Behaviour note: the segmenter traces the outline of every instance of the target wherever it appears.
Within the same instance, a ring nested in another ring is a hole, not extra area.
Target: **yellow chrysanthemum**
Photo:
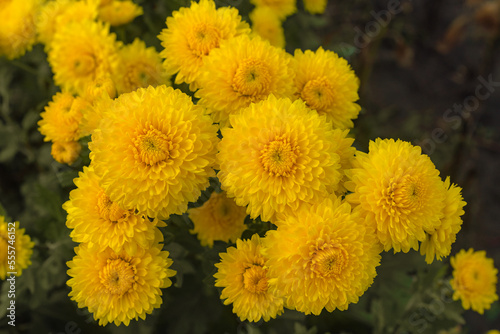
[[[123,210],[115,203],[111,201],[99,184],[100,180],[91,167],[84,167],[84,169],[74,181],[77,188],[71,191],[69,199],[62,207],[68,212],[66,224],[72,231],[70,235],[74,242],[88,243],[89,247],[95,246],[101,249],[109,247],[118,253],[123,249],[132,256],[137,252],[137,248],[149,248],[154,242],[163,241],[162,233],[154,226],[166,226],[163,222],[156,220],[151,220],[130,210]]]
[[[274,11],[280,18],[280,19],[284,19],[297,11],[296,4],[296,0],[251,0],[250,2],[257,7],[267,7]]]
[[[340,57],[332,51],[325,50],[320,47],[316,52],[309,50],[303,52],[300,50],[295,50],[294,59],[291,63],[293,71],[296,73],[294,82],[297,90],[296,96],[305,101],[309,108],[316,110],[320,114],[325,114],[328,121],[332,123],[335,128],[344,129],[352,128],[353,124],[352,119],[356,119],[360,110],[360,105],[355,103],[358,99],[359,80],[346,60]]]
[[[200,0],[199,4],[193,1],[189,8],[181,8],[166,19],[167,28],[162,30],[158,37],[161,41],[164,48],[160,54],[165,60],[163,64],[169,76],[176,74],[175,83],[179,84],[183,82],[190,84],[190,89],[194,91],[198,88],[196,81],[203,63],[203,58],[209,54],[212,49],[217,48],[222,41],[241,34],[248,34],[250,30],[247,23],[241,20],[237,9],[229,7],[216,8],[214,0]]]
[[[395,252],[408,252],[410,248],[418,250],[418,241],[426,240],[426,232],[433,232],[441,223],[444,213],[446,191],[438,171],[428,156],[421,154],[421,148],[405,141],[379,138],[374,142],[370,141],[368,154],[359,151],[353,163],[353,169],[346,172],[351,181],[345,183],[346,188],[353,193],[346,197],[348,201],[359,206],[367,218],[367,222],[377,231],[377,235],[386,252],[392,248]]]
[[[107,90],[102,88],[101,92],[100,97],[96,96],[94,100],[88,100],[89,106],[82,111],[82,115],[83,114],[79,129],[83,137],[92,134],[94,130],[98,128],[100,122],[104,115],[107,110],[111,110],[113,105],[115,102],[108,94]],[[94,93],[99,94],[98,91]]]
[[[323,14],[325,11],[327,4],[328,0],[303,0],[305,9],[310,13],[313,14]]]
[[[92,134],[94,130],[98,127],[99,123],[103,116],[104,111],[110,109],[115,97],[117,96],[116,86],[110,75],[106,75],[98,78],[93,82],[87,84],[83,93],[82,98],[87,101],[87,107],[82,110],[82,118],[80,122],[79,130],[82,136],[86,136]]]
[[[233,199],[227,198],[226,193],[217,193],[213,192],[208,200],[200,207],[187,210],[189,216],[195,227],[189,232],[196,234],[202,245],[212,247],[215,240],[220,240],[226,242],[235,242],[242,234],[246,227],[244,223],[246,215],[246,208],[236,205]]]
[[[143,8],[130,0],[114,0],[111,2],[103,6],[99,7],[99,19],[105,22],[107,22],[112,26],[119,26],[128,23],[132,21],[137,17],[143,14]]]
[[[122,323],[128,326],[132,319],[143,319],[162,303],[162,293],[160,289],[168,287],[173,283],[168,279],[177,273],[169,268],[172,262],[167,251],[161,251],[162,244],[158,244],[147,249],[139,248],[133,256],[124,251],[117,253],[110,248],[91,248],[86,244],[81,244],[75,250],[76,256],[66,264],[70,267],[67,272],[70,278],[67,283],[71,288],[70,297],[77,302],[79,308],[88,307],[89,312],[94,313],[94,320],[99,320],[99,324],[104,326],[108,323],[113,323],[118,326]]]
[[[265,99],[271,94],[279,98],[284,97],[292,97],[294,92],[293,81],[294,75],[288,65],[291,58],[284,50],[272,46],[267,42],[258,37],[251,38],[246,34],[221,43],[220,48],[213,50],[204,61],[203,73],[199,78],[200,90],[196,91],[196,96],[200,98],[199,104],[206,107],[214,120],[222,127],[229,126],[229,115],[239,113],[241,109]]]
[[[219,145],[219,155],[220,171],[218,175],[223,189],[227,191],[229,197],[234,197],[237,204],[243,206],[248,205],[247,211],[253,219],[260,215],[263,221],[272,221],[275,213],[293,213],[301,203],[317,201],[338,189],[342,177],[340,159],[341,150],[345,146],[349,146],[353,139],[345,139],[346,131],[335,130],[325,122],[325,118],[307,108],[303,102],[298,100],[292,103],[289,99],[277,99],[271,95],[267,100],[251,105],[240,114],[231,117],[232,128],[222,129],[223,138]]]
[[[420,244],[420,253],[426,256],[425,260],[429,264],[433,262],[434,258],[438,260],[449,255],[451,251],[451,245],[456,241],[456,234],[460,231],[462,223],[461,217],[464,213],[463,208],[466,204],[461,195],[461,188],[454,184],[450,185],[450,179],[448,176],[443,184],[446,191],[444,214],[438,227],[431,233],[427,232],[426,239]]]
[[[91,157],[96,173],[102,177],[101,185],[110,199],[124,209],[137,210],[151,217],[166,218],[171,214],[181,214],[186,211],[188,202],[195,201],[209,184],[209,177],[214,176],[215,157],[218,139],[217,128],[201,107],[194,105],[189,97],[180,91],[162,85],[155,88],[151,87],[120,95],[112,105],[110,112],[101,120],[99,128],[94,131],[90,145]]]
[[[319,315],[324,308],[331,313],[334,309],[347,310],[349,303],[356,303],[361,295],[368,289],[376,275],[376,268],[379,264],[381,248],[372,229],[365,224],[363,216],[356,211],[352,212],[349,204],[336,199],[327,198],[318,204],[303,207],[292,215],[281,216],[278,229],[268,231],[264,240],[264,254],[268,259],[266,266],[269,270],[268,274],[270,288],[276,295],[285,297],[285,306],[307,314]]]
[[[221,296],[225,305],[233,303],[233,312],[243,321],[247,320],[257,322],[262,318],[267,321],[279,315],[283,312],[283,299],[275,296],[269,291],[267,275],[267,269],[264,265],[266,260],[261,253],[262,241],[257,234],[254,234],[251,239],[245,240],[238,239],[236,243],[236,247],[229,247],[226,253],[220,253],[221,261],[215,265],[218,269],[217,273],[213,275],[216,279],[215,287],[224,287]]]
[[[285,48],[285,39],[284,30],[282,26],[282,22],[278,16],[273,10],[268,7],[256,7],[249,15],[250,19],[252,23],[252,31],[264,39],[269,41],[271,45],[281,48]]]
[[[86,86],[102,76],[109,75],[116,66],[117,56],[117,47],[115,39],[115,35],[109,32],[109,26],[101,22],[84,21],[82,22],[74,22],[65,26],[60,28],[55,35],[51,44],[51,48],[48,54],[48,59],[54,74],[54,82],[65,90],[74,93],[83,94]]]
[[[75,141],[80,138],[79,123],[82,117],[82,109],[87,107],[85,100],[79,97],[75,97],[71,94],[67,92],[57,93],[53,96],[53,100],[45,107],[45,111],[40,114],[42,118],[38,123],[40,133],[45,136],[44,141],[63,142]]]
[[[450,282],[454,292],[453,297],[454,301],[460,299],[465,310],[471,309],[481,314],[486,310],[490,309],[492,303],[499,299],[496,291],[496,287],[498,270],[494,266],[493,259],[487,258],[485,251],[475,251],[472,248],[467,251],[462,249],[458,254],[451,258],[451,264],[453,268],[453,277]]]
[[[2,0],[0,3],[0,18],[2,25],[0,31],[0,56],[4,55],[9,59],[17,58],[25,54],[26,51],[30,50],[36,39],[36,35],[35,18],[41,5],[41,0]]]
[[[155,86],[163,84],[169,85],[169,77],[165,72],[163,67],[161,58],[157,52],[153,47],[146,48],[145,42],[137,38],[134,42],[121,48],[118,53],[119,59],[119,63],[116,75],[116,85],[119,94],[130,92],[142,87]]]
[[[500,330],[490,330],[485,334],[500,334]]]
[[[15,276],[21,276],[23,269],[27,268],[31,263],[31,257],[33,250],[34,242],[31,241],[29,235],[25,234],[25,228],[21,229],[18,222],[5,222],[5,217],[0,215],[0,279],[4,280],[9,275],[6,273],[16,273]]]
[[[58,162],[62,164],[66,164],[71,165],[76,161],[79,156],[81,149],[81,144],[77,141],[69,141],[65,142],[52,142],[51,153],[52,157]]]
[[[92,21],[96,19],[98,13],[97,8],[97,4],[95,0],[82,0],[78,1],[68,0],[57,0],[53,1],[49,1],[44,4],[37,18],[36,24],[38,41],[44,44],[47,51],[50,50],[50,45],[56,32],[62,28],[73,22]]]

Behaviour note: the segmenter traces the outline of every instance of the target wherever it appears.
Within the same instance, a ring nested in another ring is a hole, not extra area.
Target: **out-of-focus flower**
[[[215,287],[224,287],[221,296],[225,305],[233,303],[233,312],[243,321],[247,320],[257,322],[262,318],[265,322],[283,313],[283,299],[276,296],[269,291],[267,272],[265,265],[266,258],[261,254],[262,239],[255,233],[250,240],[237,240],[236,247],[229,247],[225,253],[220,253],[221,261],[215,265],[218,269],[217,273],[213,275],[216,279]]]

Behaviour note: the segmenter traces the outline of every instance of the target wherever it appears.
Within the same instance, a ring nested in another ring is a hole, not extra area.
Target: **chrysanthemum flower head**
[[[99,19],[105,22],[107,22],[112,26],[118,26],[129,23],[137,17],[143,14],[143,8],[130,0],[114,0],[107,4],[99,7]]]
[[[276,15],[280,16],[280,19],[284,19],[288,16],[292,15],[297,11],[296,4],[296,0],[250,0],[256,7],[267,7],[274,11]]]
[[[220,253],[221,261],[215,265],[218,269],[217,273],[213,275],[216,279],[215,287],[224,287],[221,296],[225,305],[233,303],[233,312],[243,321],[247,320],[254,322],[258,322],[261,318],[267,321],[279,315],[283,312],[283,299],[276,296],[269,291],[267,275],[267,269],[265,265],[266,258],[261,254],[262,240],[257,234],[254,234],[251,239],[245,240],[238,239],[236,243],[236,247],[229,247],[225,253]]]
[[[282,26],[282,22],[279,17],[271,8],[267,7],[256,7],[249,15],[250,19],[252,23],[252,32],[258,35],[264,39],[269,41],[271,45],[281,48],[285,48],[285,41],[284,30]]]
[[[111,108],[92,135],[92,141],[89,145],[91,151],[91,159],[97,174],[102,177],[101,184],[109,198],[123,208],[129,210],[137,209],[139,213],[144,213],[151,217],[166,218],[171,214],[181,214],[186,211],[188,202],[195,201],[209,184],[209,177],[215,176],[214,167],[218,139],[217,128],[201,107],[194,105],[189,97],[180,91],[162,85],[155,87],[141,88],[136,91],[121,95],[112,103]]]
[[[317,201],[338,189],[343,176],[340,171],[340,154],[346,154],[341,151],[353,141],[345,138],[346,132],[331,127],[321,116],[306,107],[302,101],[298,100],[292,103],[290,99],[278,99],[271,95],[267,100],[251,105],[240,114],[231,116],[232,128],[222,129],[223,138],[220,143],[218,157],[220,165],[219,177],[223,189],[227,191],[229,197],[234,197],[237,205],[248,205],[247,211],[253,219],[260,215],[262,220],[267,221],[272,220],[275,214],[295,211],[301,203]]]
[[[54,94],[53,99],[41,114],[41,119],[38,123],[40,133],[45,136],[44,141],[65,142],[75,141],[80,138],[79,123],[82,117],[82,110],[87,107],[85,100],[79,97],[74,97],[71,93],[65,92]]]
[[[364,223],[364,217],[357,212],[352,212],[349,204],[332,197],[310,206],[306,205],[294,213],[280,216],[277,230],[268,231],[264,239],[264,254],[267,258],[266,266],[269,270],[268,274],[270,288],[276,295],[285,297],[285,306],[307,314],[319,315],[324,308],[331,313],[334,309],[346,310],[349,304],[357,302],[359,298],[371,285],[376,274],[376,268],[379,264],[381,248],[378,243],[374,231]]]
[[[64,142],[52,142],[51,153],[52,157],[58,162],[62,164],[66,164],[71,165],[76,161],[79,156],[81,149],[81,144],[77,141],[68,141]]]
[[[230,242],[235,242],[242,234],[246,227],[244,223],[246,215],[246,208],[237,205],[233,199],[228,198],[224,192],[219,193],[213,192],[208,200],[201,207],[189,209],[188,214],[194,225],[194,229],[189,232],[196,234],[202,245],[212,247],[215,240]]]
[[[51,48],[48,54],[48,59],[54,74],[54,80],[56,84],[62,87],[62,89],[73,93],[83,94],[86,85],[103,76],[109,75],[116,66],[117,58],[117,45],[115,39],[115,35],[109,32],[109,26],[101,22],[85,21],[80,22],[73,22],[59,29],[55,35],[51,44]]]
[[[146,48],[145,42],[137,38],[132,44],[126,45],[121,48],[118,53],[119,60],[118,67],[116,71],[116,85],[119,94],[127,93],[142,87],[155,86],[163,84],[169,84],[169,76],[165,73],[160,56],[153,47]]]
[[[346,188],[353,193],[347,196],[347,200],[355,205],[359,205],[361,209],[367,217],[367,221],[377,232],[377,236],[387,252],[393,247],[395,253],[401,251],[408,252],[410,248],[418,250],[418,241],[426,240],[426,232],[432,233],[440,224],[444,214],[446,191],[438,171],[428,156],[421,153],[421,148],[405,141],[379,138],[369,143],[369,154],[358,152],[356,158],[353,162],[353,169],[347,171],[350,181],[345,183]]]
[[[96,19],[98,14],[97,7],[97,2],[94,0],[82,0],[78,1],[68,0],[53,0],[45,3],[42,7],[36,21],[37,35],[38,41],[45,44],[45,50],[49,51],[51,42],[56,32],[62,28],[73,22],[92,21]]]
[[[195,93],[200,99],[198,103],[206,107],[214,120],[222,127],[229,126],[229,116],[240,112],[242,108],[266,99],[271,93],[279,98],[286,97],[292,98],[294,92],[293,81],[293,74],[288,65],[291,58],[284,50],[272,46],[266,41],[257,36],[252,38],[247,35],[243,35],[221,43],[220,48],[214,50],[204,59],[203,73],[199,78],[200,89]]]
[[[296,75],[294,81],[297,91],[296,96],[305,101],[309,108],[316,110],[320,114],[325,114],[328,121],[332,123],[335,128],[346,129],[353,127],[352,119],[356,119],[360,110],[359,105],[355,103],[358,99],[359,80],[345,59],[342,58],[332,51],[325,50],[320,47],[316,52],[309,50],[304,51],[296,50],[294,56],[291,66]]]
[[[166,19],[167,28],[163,30],[158,37],[161,41],[164,48],[159,54],[166,59],[163,63],[168,75],[176,74],[175,83],[179,84],[183,82],[190,84],[190,89],[194,91],[198,88],[196,81],[205,57],[223,41],[242,34],[248,34],[250,30],[247,23],[241,20],[237,9],[229,7],[216,8],[215,2],[211,0],[200,0],[199,3],[193,1],[189,8],[181,8]]]
[[[149,248],[155,242],[163,240],[161,233],[155,226],[166,226],[160,220],[151,220],[144,216],[136,213],[131,210],[124,210],[115,203],[111,201],[99,184],[100,179],[95,173],[92,166],[85,168],[74,181],[77,188],[71,191],[69,200],[62,205],[68,214],[66,224],[72,231],[70,235],[74,242],[87,243],[91,247],[96,247],[103,249],[109,247],[118,253],[124,248],[128,254],[134,255],[138,248]]]
[[[36,33],[35,18],[38,12],[42,0],[2,0],[0,4],[0,17],[2,24],[0,31],[0,56],[4,55],[9,59],[17,58],[25,54],[26,51],[30,50],[35,41]]]
[[[19,222],[6,222],[4,216],[0,216],[0,279],[4,280],[9,272],[16,273],[15,276],[20,276],[23,270],[27,268],[31,263],[31,257],[33,250],[34,242],[32,242],[30,237],[25,233],[25,229],[20,227]],[[15,263],[13,266],[10,262],[12,258],[8,259],[8,254],[12,254],[12,249],[15,249]]]
[[[450,179],[448,176],[443,184],[446,191],[445,204],[443,214],[440,225],[432,232],[427,232],[425,240],[420,244],[420,253],[426,256],[425,259],[428,264],[432,263],[435,257],[438,260],[449,255],[451,251],[451,245],[456,241],[456,234],[460,231],[462,223],[461,217],[464,213],[463,207],[466,205],[461,195],[461,188],[454,184],[450,184]]]
[[[109,323],[113,323],[118,326],[122,323],[128,326],[132,319],[143,319],[162,303],[162,293],[160,289],[168,287],[173,283],[168,279],[177,273],[169,268],[173,261],[168,258],[169,252],[161,250],[162,244],[157,244],[147,249],[139,248],[133,256],[124,251],[116,252],[109,248],[88,247],[88,244],[84,243],[75,248],[76,257],[67,263],[69,269],[67,273],[71,277],[67,283],[71,288],[70,297],[77,302],[79,308],[87,307],[89,312],[93,313],[95,320],[99,320],[99,324],[104,326]]]
[[[310,13],[313,14],[323,14],[325,11],[327,4],[328,0],[303,0],[305,9]]]
[[[454,301],[460,299],[465,310],[471,309],[481,314],[486,310],[490,309],[492,303],[499,299],[496,291],[496,287],[498,270],[494,266],[493,259],[487,258],[485,251],[474,251],[472,248],[466,251],[462,249],[458,254],[451,258],[451,264],[453,268],[453,277],[450,283],[454,291],[453,297]]]

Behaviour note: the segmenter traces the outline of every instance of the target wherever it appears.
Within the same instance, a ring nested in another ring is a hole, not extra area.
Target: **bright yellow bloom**
[[[235,242],[242,234],[246,227],[244,223],[246,215],[246,208],[236,205],[233,199],[228,198],[224,192],[220,193],[213,192],[208,200],[201,207],[189,209],[188,212],[189,217],[194,224],[194,228],[189,232],[196,234],[202,245],[212,247],[215,240],[220,240],[226,242]]]
[[[161,41],[164,48],[160,54],[165,60],[163,64],[169,76],[177,73],[175,80],[176,85],[184,82],[189,84],[192,91],[197,89],[196,81],[203,63],[203,58],[207,55],[223,41],[242,34],[248,34],[250,30],[247,23],[241,20],[237,9],[229,7],[216,8],[214,0],[200,0],[199,3],[192,1],[190,8],[181,8],[166,19],[167,28],[162,30],[158,37]]]
[[[113,0],[112,2],[103,6],[99,7],[99,19],[105,22],[107,22],[112,26],[119,26],[128,23],[132,21],[137,17],[143,14],[143,10],[142,7],[129,0]]]
[[[188,202],[196,201],[202,192],[209,184],[209,177],[215,176],[214,167],[218,140],[216,127],[201,107],[194,105],[189,97],[180,91],[163,85],[155,87],[141,88],[136,91],[121,95],[111,104],[111,108],[92,135],[92,141],[89,145],[91,151],[91,157],[96,173],[102,177],[101,183],[110,199],[125,209],[132,210],[137,209],[139,213],[144,213],[151,217],[166,219],[171,214],[181,214],[186,211]]]
[[[353,169],[346,172],[351,181],[345,183],[345,187],[353,193],[346,197],[349,202],[359,206],[362,211],[367,217],[367,222],[377,231],[377,235],[386,252],[392,248],[395,252],[408,252],[410,248],[418,250],[418,241],[426,240],[426,232],[430,233],[440,226],[444,213],[446,190],[436,168],[428,156],[421,153],[421,148],[405,141],[379,138],[375,142],[370,141],[368,154],[359,151],[353,163]]]
[[[79,308],[88,307],[89,312],[94,313],[94,320],[99,320],[99,324],[104,326],[109,323],[113,323],[118,326],[122,323],[128,326],[132,319],[143,319],[155,309],[162,305],[161,288],[169,287],[172,283],[169,278],[177,273],[169,268],[172,262],[167,251],[161,251],[162,243],[147,249],[139,248],[136,254],[132,256],[124,251],[118,253],[109,248],[91,248],[86,244],[80,244],[75,250],[76,256],[66,264],[70,267],[67,272],[70,278],[67,283],[71,288],[70,297],[77,302]]]
[[[69,141],[65,142],[52,142],[51,153],[52,157],[58,162],[62,164],[66,164],[71,165],[76,161],[79,156],[81,149],[81,144],[77,141]]]
[[[100,180],[91,167],[84,167],[84,169],[74,181],[77,188],[71,191],[69,199],[62,207],[68,212],[66,224],[72,231],[70,235],[74,242],[88,243],[89,247],[95,246],[101,249],[109,247],[118,253],[124,248],[128,254],[133,255],[137,252],[137,248],[149,248],[154,242],[163,240],[161,233],[155,226],[166,226],[163,222],[156,220],[151,220],[141,214],[136,214],[131,210],[123,210],[115,203],[111,201],[99,184]]]
[[[325,118],[307,108],[303,102],[298,100],[292,103],[289,99],[277,99],[271,95],[267,100],[251,105],[240,114],[231,117],[232,128],[222,129],[223,138],[219,145],[219,155],[220,171],[218,175],[223,189],[227,191],[229,197],[234,197],[237,204],[243,206],[248,205],[247,211],[253,219],[260,215],[263,221],[272,221],[275,213],[293,213],[301,203],[317,201],[336,191],[343,176],[341,172],[340,155],[345,146],[350,146],[352,139],[345,139],[346,131],[335,130],[325,122]]]
[[[335,53],[329,50],[325,50],[320,47],[316,52],[309,50],[303,52],[300,50],[295,50],[294,59],[291,64],[294,72],[296,73],[294,82],[297,90],[296,96],[305,101],[309,108],[316,110],[320,114],[325,114],[328,121],[332,123],[335,128],[344,129],[352,128],[353,124],[352,119],[356,119],[360,110],[360,105],[355,103],[358,99],[359,80],[346,60],[340,57]]]
[[[26,51],[30,50],[35,41],[36,35],[35,18],[40,6],[41,0],[2,0],[0,3],[0,19],[2,23],[0,31],[0,56],[4,55],[9,59],[17,58],[25,54]]]
[[[267,275],[267,269],[264,265],[266,260],[261,254],[262,240],[257,234],[254,234],[251,239],[245,240],[238,239],[236,243],[236,247],[229,247],[226,253],[220,253],[221,261],[215,265],[218,269],[217,273],[213,275],[216,279],[215,286],[224,288],[221,295],[221,299],[225,299],[224,305],[233,304],[233,312],[243,321],[247,320],[257,322],[262,318],[267,321],[279,315],[283,312],[283,299],[275,296],[269,291]]]
[[[81,120],[79,129],[82,136],[86,136],[92,134],[94,130],[98,127],[99,123],[103,116],[104,111],[110,109],[110,105],[113,103],[113,99],[117,96],[116,88],[115,84],[110,75],[106,75],[98,78],[93,82],[87,84],[85,88],[84,93],[82,96],[87,102],[87,107],[82,110],[83,116]]]
[[[25,234],[25,228],[20,229],[19,222],[6,222],[4,216],[0,216],[0,279],[4,280],[8,276],[7,272],[15,272],[14,276],[21,276],[23,269],[27,268],[31,263],[31,257],[33,250],[34,242],[31,241],[29,235]],[[13,254],[15,257],[15,263],[12,263],[13,259]]]
[[[486,310],[490,309],[492,303],[499,299],[496,291],[496,287],[498,270],[494,266],[493,259],[487,258],[485,251],[475,251],[471,247],[468,251],[462,250],[450,260],[453,270],[453,277],[450,283],[454,290],[453,299],[456,300],[460,299],[465,310],[471,309],[481,314]]]
[[[327,4],[328,0],[303,0],[305,9],[310,13],[313,14],[323,14],[325,11]]]
[[[56,32],[62,28],[73,22],[92,21],[96,19],[98,14],[96,1],[92,0],[83,0],[79,1],[67,0],[57,0],[46,2],[41,9],[40,14],[38,15],[36,24],[38,41],[45,44],[45,50],[50,51],[50,45]]]
[[[55,35],[51,44],[51,48],[48,54],[48,59],[54,74],[54,79],[56,84],[62,87],[62,89],[74,93],[83,94],[86,86],[95,81],[102,76],[109,75],[116,66],[117,58],[117,46],[114,34],[110,34],[109,30],[109,26],[100,22],[85,21],[81,22],[74,22],[65,26],[60,28]]]
[[[381,248],[372,229],[365,224],[363,216],[356,211],[352,212],[350,205],[333,197],[308,207],[304,206],[294,214],[286,215],[283,221],[279,221],[277,230],[268,231],[264,240],[264,254],[268,259],[265,266],[270,269],[268,273],[270,289],[277,295],[285,297],[285,306],[307,314],[319,315],[324,308],[331,313],[334,309],[347,310],[349,303],[357,303],[359,298],[371,285],[376,274],[376,268],[379,264]]]
[[[463,208],[466,204],[461,195],[461,188],[454,184],[450,185],[450,179],[448,176],[443,184],[446,191],[445,204],[443,213],[444,215],[441,220],[441,224],[431,233],[427,232],[426,239],[420,244],[420,253],[426,256],[425,260],[429,264],[433,262],[434,258],[438,260],[449,255],[451,251],[451,245],[456,241],[456,234],[460,231],[462,223],[461,217],[464,213]]]
[[[272,46],[267,42],[258,37],[251,38],[246,34],[221,43],[220,49],[214,49],[204,61],[203,75],[199,77],[200,90],[196,91],[196,97],[200,97],[199,104],[206,107],[216,123],[220,123],[221,128],[229,125],[229,115],[238,113],[244,108],[251,104],[264,100],[272,93],[278,98],[285,97],[292,97],[294,92],[293,81],[294,75],[288,65],[291,58],[284,50]]]
[[[251,0],[250,2],[254,4],[257,7],[267,7],[274,11],[280,18],[280,19],[284,19],[297,11],[296,4],[296,0]]]
[[[147,48],[144,42],[136,37],[133,43],[125,46],[120,49],[118,53],[119,59],[119,64],[116,73],[116,85],[119,94],[130,92],[142,87],[155,86],[163,84],[169,85],[169,77],[165,72],[163,67],[161,58],[154,47]]]
[[[500,334],[500,330],[490,330],[485,334]]]
[[[282,26],[282,22],[278,16],[273,10],[268,7],[256,7],[249,15],[250,19],[252,23],[252,31],[264,39],[269,41],[271,45],[281,48],[285,48],[285,41],[284,30]]]
[[[45,111],[41,113],[41,119],[38,123],[40,133],[45,136],[44,141],[63,142],[75,141],[80,138],[79,123],[82,117],[82,110],[87,107],[86,101],[79,97],[75,97],[71,94],[67,92],[57,93],[53,96],[53,100],[45,107]]]

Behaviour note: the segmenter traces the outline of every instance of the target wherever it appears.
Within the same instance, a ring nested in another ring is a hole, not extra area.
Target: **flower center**
[[[97,197],[97,210],[101,218],[112,222],[116,222],[122,218],[126,215],[126,211],[122,209],[115,203],[111,201],[104,191],[101,191]]]
[[[219,42],[221,38],[220,31],[215,27],[211,25],[205,23],[201,23],[186,33],[187,41],[188,45],[194,55],[201,57],[208,55],[211,50],[215,48],[219,47]]]
[[[81,54],[79,57],[74,60],[73,64],[74,72],[79,76],[84,76],[88,75],[93,72],[96,66],[96,61],[94,55],[90,54]]]
[[[318,111],[323,111],[330,107],[335,101],[335,94],[333,88],[329,82],[325,77],[320,77],[320,78],[308,81],[304,87],[301,93],[301,97],[306,103],[309,107]]]
[[[247,58],[241,61],[235,73],[232,86],[234,90],[244,96],[253,96],[255,97],[268,94],[271,80],[271,76],[268,65],[258,59]]]
[[[107,264],[99,273],[100,282],[110,294],[121,296],[131,289],[136,280],[136,268],[126,261],[120,258],[117,259],[108,259]]]
[[[268,283],[266,275],[266,271],[263,267],[256,265],[252,265],[251,267],[247,268],[243,274],[243,284],[245,289],[252,293],[258,294],[261,293],[266,293],[268,289]]]
[[[400,210],[408,210],[412,211],[417,210],[422,206],[423,200],[426,196],[427,188],[424,182],[419,178],[409,175],[405,175],[398,179],[394,178],[390,180],[387,188],[382,191],[382,197],[379,201],[389,215],[399,214]]]
[[[336,247],[326,247],[328,248],[321,249],[314,252],[311,261],[311,265],[312,271],[321,276],[339,275],[346,266],[348,255],[342,248]]]
[[[152,126],[144,133],[137,136],[134,142],[135,147],[137,156],[143,163],[150,166],[155,165],[160,162],[169,159],[170,155],[170,152],[173,148],[173,146],[167,135],[156,129]]]
[[[277,139],[268,143],[261,151],[260,160],[264,170],[273,176],[290,176],[296,171],[296,161],[299,154],[299,150],[298,146],[293,144],[287,138],[279,137]]]

